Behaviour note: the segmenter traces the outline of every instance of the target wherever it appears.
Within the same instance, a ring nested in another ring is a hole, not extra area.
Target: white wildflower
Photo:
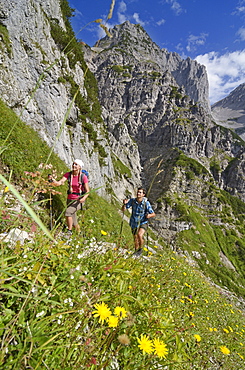
[[[37,318],[42,316],[46,313],[45,312],[44,310],[36,314],[36,316]]]
[[[76,326],[75,329],[76,330],[78,330],[81,325],[81,321],[79,321]]]

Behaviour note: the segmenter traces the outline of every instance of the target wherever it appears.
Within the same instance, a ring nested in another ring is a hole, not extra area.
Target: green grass
[[[153,230],[149,230],[148,248],[144,248],[144,259],[132,259],[133,241],[130,228],[116,200],[112,205],[92,191],[79,218],[81,234],[74,234],[71,240],[64,239],[62,232],[66,186],[59,188],[61,194],[52,194],[53,240],[40,230],[35,221],[24,209],[16,210],[17,202],[3,183],[1,187],[0,210],[1,217],[0,232],[6,233],[15,227],[32,233],[32,240],[13,244],[0,239],[0,337],[1,341],[0,368],[5,370],[44,369],[54,370],[95,369],[112,370],[112,362],[116,362],[119,368],[125,370],[158,369],[173,370],[214,369],[235,370],[244,368],[245,350],[245,336],[244,313],[239,309],[236,295],[225,294],[221,288],[217,288],[204,276],[202,271],[216,282],[226,286],[238,294],[244,295],[244,231],[241,216],[244,211],[244,204],[225,192],[219,192],[214,185],[210,186],[224,209],[217,215],[231,226],[224,231],[221,227],[212,225],[203,213],[185,203],[185,199],[172,197],[169,201],[179,215],[179,220],[191,222],[194,227],[179,234],[175,247],[189,252],[198,251],[202,256],[194,269],[186,260],[170,250],[162,240],[158,239]],[[51,188],[46,176],[50,172],[59,178],[67,168],[55,154],[50,155],[50,148],[0,100],[0,137],[1,169],[6,178],[17,186],[20,193],[45,225],[49,225],[49,199]],[[52,34],[58,46],[66,50],[71,68],[80,62],[85,74],[85,83],[88,93],[88,101],[78,94],[76,102],[81,112],[84,129],[93,136],[93,128],[86,124],[86,117],[99,123],[101,119],[95,77],[88,71],[84,62],[81,46],[75,40],[69,22],[72,12],[66,0],[61,0],[62,12],[67,29],[66,33],[52,22]],[[189,179],[208,174],[204,166],[180,153],[175,165],[185,168]],[[220,265],[219,250],[227,254],[237,270],[237,275]],[[117,175],[130,176],[130,170],[115,157],[114,165]],[[99,143],[95,148],[102,159],[107,155]],[[176,88],[172,87],[171,98],[182,98]],[[78,89],[70,80],[72,97]],[[127,314],[116,317],[115,308]],[[68,80],[62,75],[58,81],[63,82]],[[156,347],[156,339],[160,341],[160,347]],[[92,110],[87,109],[92,102]]]
[[[68,243],[56,236],[56,243],[50,242],[40,232],[36,233],[34,243],[18,244],[12,247],[1,242],[1,301],[0,330],[2,345],[0,369],[22,370],[31,367],[37,369],[77,369],[89,367],[93,369],[111,369],[110,365],[113,359],[124,369],[158,369],[160,365],[168,369],[210,369],[213,365],[229,370],[242,368],[245,355],[245,336],[244,314],[236,308],[235,301],[227,301],[221,293],[209,284],[199,271],[192,268],[185,261],[172,252],[152,245],[155,255],[145,250],[144,254],[150,260],[136,260],[131,257],[132,247],[128,225],[123,228],[123,239],[128,237],[128,242],[123,241],[122,246],[129,248],[123,256],[117,246],[119,238],[118,231],[121,218],[110,205],[95,196],[84,212],[84,218],[79,220],[82,227],[83,237],[74,237]],[[127,317],[120,319],[115,327],[111,327],[107,319],[102,322],[95,316],[96,305],[104,302],[113,314],[115,307],[123,307],[127,312]],[[144,354],[138,346],[141,335],[145,335],[152,341],[157,338],[165,343],[167,351],[165,359],[153,353]],[[230,350],[230,355],[223,354],[219,346],[224,346]],[[120,334],[127,338],[127,345],[122,344]],[[108,246],[103,253],[97,249]]]

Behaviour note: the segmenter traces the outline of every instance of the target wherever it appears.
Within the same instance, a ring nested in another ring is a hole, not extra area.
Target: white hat
[[[83,161],[79,159],[76,159],[72,162],[78,164],[82,169],[84,166],[84,165]]]

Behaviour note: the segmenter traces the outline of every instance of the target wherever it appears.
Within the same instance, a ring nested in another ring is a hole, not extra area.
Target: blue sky
[[[77,37],[93,47],[97,40],[104,36],[103,30],[93,21],[99,18],[103,19],[103,23],[110,28],[127,20],[134,24],[140,23],[152,39],[160,48],[165,48],[171,52],[177,52],[184,59],[189,57],[206,66],[208,74],[210,89],[210,103],[213,104],[226,96],[240,84],[245,82],[245,0],[126,0],[69,0],[70,6],[75,10],[74,17],[72,17],[71,22]],[[112,3],[115,2],[111,20],[107,18]]]

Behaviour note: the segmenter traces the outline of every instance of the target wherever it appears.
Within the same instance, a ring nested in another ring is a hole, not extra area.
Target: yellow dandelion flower
[[[111,315],[112,316],[109,316],[107,320],[108,322],[108,326],[111,327],[117,327],[118,325],[119,318],[115,316]]]
[[[117,306],[114,310],[114,314],[118,317],[122,318],[122,319],[126,317],[127,316],[127,312],[124,307]]]
[[[219,347],[221,351],[223,354],[228,355],[230,354],[230,350],[225,346],[221,346]]]
[[[154,245],[154,248],[158,248],[158,246]]]
[[[152,342],[149,338],[149,337],[143,334],[142,333],[140,338],[137,338],[138,343],[140,344],[138,346],[143,352],[144,355],[146,353],[149,354],[153,352],[153,347]]]
[[[197,334],[195,334],[194,337],[196,340],[196,342],[200,342],[201,340],[201,336]]]
[[[233,332],[233,330],[229,325],[228,328],[230,331],[231,332]]]
[[[225,328],[223,328],[223,330],[225,333],[229,333],[229,330]]]
[[[213,331],[217,332],[217,328],[213,328]]]
[[[4,189],[4,193],[8,192],[9,191],[9,187],[7,185]]]
[[[209,331],[212,332],[213,332],[213,328],[209,327]]]
[[[99,317],[99,323],[100,321],[103,325],[104,320],[108,319],[111,315],[111,312],[108,306],[104,302],[96,304],[93,306],[97,309],[91,313],[95,316],[93,317]]]
[[[107,232],[103,230],[101,230],[101,234],[103,235],[107,235]]]
[[[237,353],[238,356],[243,360],[244,360],[244,356],[243,356],[239,353]]]
[[[154,338],[153,344],[154,348],[154,352],[158,357],[163,358],[161,357],[166,358],[167,353],[168,355],[168,350],[165,343],[156,338],[155,340]]]

